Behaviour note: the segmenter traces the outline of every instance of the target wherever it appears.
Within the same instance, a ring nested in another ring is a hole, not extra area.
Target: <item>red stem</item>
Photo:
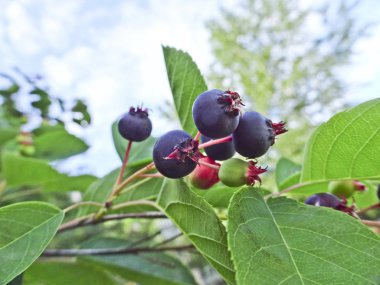
[[[116,184],[117,185],[118,185],[122,182],[124,171],[125,173],[126,164],[127,166],[128,159],[130,152],[132,144],[132,141],[130,140],[129,139],[128,144],[124,158],[120,173],[119,174]]]
[[[199,141],[199,139],[201,135],[202,134],[198,131],[195,137],[194,136],[194,141]]]
[[[207,167],[218,170],[220,169],[220,166],[208,163],[201,160],[199,160],[198,163]]]
[[[232,141],[232,136],[227,136],[229,137],[226,137],[218,139],[211,140],[205,143],[200,144],[198,147],[198,149],[200,149],[214,145]]]
[[[373,205],[372,205],[366,208],[356,211],[357,214],[361,214],[369,210],[376,209],[376,208],[380,208],[380,203],[378,203]]]

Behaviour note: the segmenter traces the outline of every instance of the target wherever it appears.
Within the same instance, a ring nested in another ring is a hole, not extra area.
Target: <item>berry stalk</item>
[[[205,165],[204,166],[217,170],[221,169],[220,168],[220,166],[216,165],[200,160],[197,162],[201,165]]]
[[[201,134],[199,130],[194,138],[194,141],[199,141]]]
[[[132,144],[132,142],[130,139],[128,142],[127,150],[126,148],[126,153],[125,153],[122,165],[121,170],[117,179],[116,184],[117,185],[119,185],[122,181],[125,170],[128,160]]]
[[[232,140],[232,136],[227,136],[229,137],[226,137],[218,139],[211,140],[205,143],[200,144],[198,147],[198,149],[200,149],[215,145],[227,142],[231,142]]]
[[[121,192],[126,185],[146,172],[154,168],[155,167],[154,162],[152,162],[150,163],[141,169],[132,174],[116,187],[115,188],[108,199],[106,203],[107,204],[111,203],[114,198]]]
[[[366,208],[364,208],[360,210],[356,211],[356,214],[361,214],[373,209],[380,208],[380,203],[378,203],[373,205],[372,205]]]

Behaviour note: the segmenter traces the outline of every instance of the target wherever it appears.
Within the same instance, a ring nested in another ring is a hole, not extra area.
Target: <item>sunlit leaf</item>
[[[238,284],[295,284],[326,284],[326,285],[347,283],[352,284],[380,284],[380,238],[358,220],[344,213],[329,208],[309,206],[283,197],[264,200],[259,189],[245,187],[233,196],[229,210],[228,235],[229,244],[236,269],[236,276]]]
[[[232,265],[230,254],[227,246],[226,231],[224,227],[211,206],[202,198],[198,196],[189,189],[185,182],[179,179],[174,180],[166,178],[156,202],[162,210],[178,227],[189,239],[199,251],[230,285],[235,283],[233,263]]]
[[[380,140],[380,99],[375,99],[366,102],[346,111],[339,113],[323,124],[314,132],[307,144],[301,177],[301,182],[314,182],[338,179],[380,179],[380,160],[378,156]]]
[[[63,159],[83,152],[88,149],[88,145],[84,141],[73,135],[69,133],[66,130],[47,132],[35,138],[33,143],[36,151],[34,155],[35,157],[45,159],[52,160]]]
[[[207,86],[201,72],[188,53],[167,46],[163,46],[163,50],[169,82],[178,116],[182,125],[183,129],[191,135],[195,135],[197,131],[194,124],[192,116],[192,106],[195,99],[198,95],[207,90]]]
[[[40,187],[45,191],[59,192],[68,191],[83,191],[93,182],[98,178],[91,175],[70,176],[59,172],[48,164],[45,160],[24,157],[12,152],[7,152],[3,154],[2,164],[3,174],[8,186],[10,187],[25,186],[36,186]]]
[[[54,206],[46,203],[38,202],[23,202],[0,208],[0,285],[6,284],[26,269],[37,259],[53,237],[62,221],[64,215],[62,211]]]

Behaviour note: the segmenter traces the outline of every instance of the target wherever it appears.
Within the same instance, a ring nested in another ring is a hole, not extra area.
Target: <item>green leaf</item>
[[[14,94],[18,92],[20,88],[20,86],[12,79],[11,79],[13,83],[14,84],[10,85],[7,89],[1,89],[0,91],[0,95],[7,97],[9,97]]]
[[[297,173],[301,170],[301,166],[286,158],[281,158],[277,163],[275,173],[275,177],[277,186],[279,190],[281,190],[287,188],[282,185],[284,184],[288,185],[290,183],[288,181],[292,176],[293,180],[291,181],[296,181],[297,178],[294,178]]]
[[[157,139],[150,137],[142,142],[133,142],[128,160],[128,165],[133,166],[136,162],[140,164],[142,160],[148,163],[152,161],[152,153],[154,144]],[[128,142],[129,141],[121,136],[118,130],[118,120],[112,124],[112,135],[115,148],[122,162],[127,148]]]
[[[258,189],[246,187],[239,191],[233,196],[229,210],[228,239],[237,274],[237,284],[324,284],[328,285],[348,283],[358,285],[363,284],[380,284],[380,238],[356,219],[344,213],[329,208],[308,206],[283,197],[264,200]]]
[[[41,125],[37,128],[32,131],[32,133],[36,136],[40,136],[50,132],[60,131],[64,131],[66,130],[63,124],[59,123],[55,124],[50,124],[44,121],[43,121]]]
[[[121,283],[114,280],[109,273],[104,270],[104,269],[80,262],[62,261],[48,261],[41,262],[41,261],[33,264],[25,273],[25,284],[30,285],[67,285],[71,284],[80,285],[116,285]]]
[[[84,141],[73,135],[69,133],[65,130],[58,131],[48,132],[36,137],[34,140],[34,144],[36,151],[34,155],[37,158],[45,159],[50,160],[54,160],[63,159],[83,152],[88,149],[88,145]]]
[[[167,73],[177,113],[183,129],[191,135],[194,136],[197,131],[192,118],[192,106],[196,97],[208,89],[204,79],[199,69],[188,53],[167,46],[163,46],[163,50]]]
[[[17,128],[3,127],[5,128],[0,128],[0,147],[5,143],[14,138],[18,135],[19,131]]]
[[[338,179],[380,179],[380,150],[379,146],[380,138],[380,99],[375,99],[359,105],[358,106],[338,114],[333,117],[327,122],[318,127],[308,142],[306,148],[301,178],[301,182],[313,182]]]
[[[199,251],[222,276],[229,284],[234,284],[234,269],[228,249],[227,245],[226,232],[225,228],[215,213],[212,207],[202,198],[198,196],[189,189],[185,182],[179,179],[174,180],[166,178],[156,203],[162,210],[178,227],[189,239]]]
[[[89,175],[70,176],[59,172],[52,167],[44,160],[24,157],[11,152],[7,152],[3,154],[3,161],[2,159],[3,167],[4,177],[7,182],[7,185],[11,187],[24,186],[35,186],[42,187],[44,191],[50,191],[59,192],[76,190],[77,191],[84,191],[91,183],[97,179],[96,177]]]
[[[1,230],[0,235],[0,285],[4,285],[21,273],[33,263],[40,255],[53,237],[62,221],[64,215],[61,210],[50,204],[39,202],[23,202],[0,208],[0,226]]]
[[[222,185],[224,184],[219,184],[217,185],[216,185],[210,189],[204,190],[197,189],[195,188],[191,190],[201,197],[202,197],[211,205],[214,207],[221,208],[228,208],[230,200],[233,195],[239,188],[233,188]]]
[[[79,115],[79,117],[74,118],[73,121],[78,124],[84,126],[89,125],[91,122],[91,117],[86,104],[81,100],[77,100],[77,101],[73,108],[72,109],[72,113],[73,111],[74,115]]]
[[[160,191],[163,179],[159,178],[147,178],[139,180],[130,183],[127,187],[135,187],[127,193],[121,195],[113,201],[113,206],[123,202],[142,199],[155,199]],[[97,181],[90,185],[86,191],[83,198],[84,201],[93,201],[102,203],[106,202],[110,194],[112,193],[115,182],[121,169],[116,169]],[[87,205],[80,208],[78,212],[78,216],[81,216],[93,213],[99,209],[98,207],[89,205]],[[144,206],[140,208],[140,206],[127,209],[122,209],[119,211],[124,213],[133,210],[138,212],[145,210],[157,210],[153,208]],[[138,164],[136,162],[134,167],[126,167],[125,176],[126,176],[143,167],[145,164],[142,163]]]
[[[8,285],[22,285],[23,283],[23,274],[21,274],[19,275],[12,280],[12,281],[7,284]]]
[[[128,280],[148,285],[152,284],[159,285],[175,285],[196,284],[196,283],[188,268],[183,265],[179,260],[169,255],[159,252],[151,253],[127,254],[113,255],[91,256],[81,257],[80,259],[97,265]],[[82,245],[83,248],[119,248],[128,246],[129,242],[125,240],[109,238],[102,238],[87,242]]]
[[[355,205],[360,209],[365,208],[378,203],[379,199],[377,195],[377,187],[374,185],[370,183],[366,182],[363,183],[365,184],[367,189],[364,191],[355,191],[354,194]]]
[[[49,113],[49,108],[52,103],[52,102],[49,95],[46,91],[39,88],[36,88],[30,92],[30,94],[35,95],[36,95],[40,98],[39,99],[31,103],[32,106],[40,110],[42,118],[43,117],[47,117]]]

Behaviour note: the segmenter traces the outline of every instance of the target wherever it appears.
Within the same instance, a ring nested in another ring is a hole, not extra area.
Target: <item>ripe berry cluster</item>
[[[257,165],[256,158],[263,156],[275,142],[276,136],[287,131],[284,122],[274,123],[259,113],[254,111],[242,112],[243,103],[239,93],[230,90],[224,91],[217,89],[213,89],[200,94],[193,104],[192,113],[195,125],[199,131],[195,139],[183,130],[172,130],[160,137],[156,142],[153,149],[153,159],[155,167],[163,176],[174,179],[184,177],[190,174],[189,179],[194,186],[201,189],[207,189],[221,180],[225,185],[233,187],[246,184],[254,185],[256,181],[262,182],[259,176],[267,170]],[[152,126],[146,109],[131,107],[128,113],[122,116],[117,124],[120,134],[130,142],[134,141],[138,142],[146,139],[151,134]],[[237,153],[247,159],[232,158]],[[216,161],[225,161],[222,165]],[[199,150],[204,148],[204,154]]]
[[[181,130],[170,131],[158,139],[153,150],[153,160],[156,168],[164,176],[170,178],[180,178],[190,174],[190,181],[196,188],[207,189],[220,180],[227,186],[240,186],[246,184],[253,185],[257,181],[261,182],[259,175],[267,170],[260,167],[255,159],[265,154],[274,143],[276,136],[285,132],[284,122],[274,123],[257,112],[249,111],[242,114],[243,103],[239,93],[230,90],[224,91],[217,89],[213,89],[200,94],[193,104],[192,113],[195,125],[200,133],[193,139],[188,133]],[[249,160],[232,158],[236,153]],[[225,161],[221,166],[215,161]],[[205,155],[199,150],[204,148]]]

